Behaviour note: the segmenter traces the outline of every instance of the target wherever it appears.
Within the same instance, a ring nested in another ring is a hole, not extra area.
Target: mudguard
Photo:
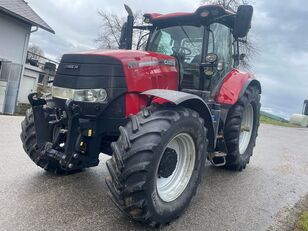
[[[243,96],[247,88],[252,85],[252,86],[256,86],[259,90],[259,94],[263,93],[262,92],[262,90],[261,85],[259,81],[255,79],[248,79],[244,86],[243,87],[240,93],[239,98]]]
[[[205,125],[208,130],[208,134],[207,135],[209,143],[208,148],[211,152],[215,149],[215,145],[216,141],[214,129],[211,112],[208,106],[204,101],[203,99],[195,95],[190,94],[183,92],[171,90],[159,89],[154,89],[143,92],[142,94],[157,97],[164,100],[168,102],[175,103],[173,104],[189,108],[198,112],[199,114],[204,120]]]
[[[222,83],[218,92],[216,95],[216,102],[223,105],[234,105],[244,93],[246,91],[247,87],[253,84],[254,85],[259,89],[260,95],[261,93],[261,85],[259,81],[253,78],[250,74],[246,72],[242,72],[236,69],[233,69],[225,78]]]

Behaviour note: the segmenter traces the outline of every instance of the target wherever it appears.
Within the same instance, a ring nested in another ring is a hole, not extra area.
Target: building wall
[[[0,77],[0,81],[6,81],[7,85],[5,101],[4,113],[9,114],[14,114],[16,109],[17,100],[20,86],[21,78],[23,74],[24,65],[29,42],[29,39],[31,31],[31,26],[19,20],[0,12],[0,61],[2,61],[2,72]]]
[[[0,12],[0,60],[2,59],[13,62],[13,63],[22,64],[24,63],[25,47],[27,51],[30,29],[31,31],[31,26],[5,14]]]
[[[39,77],[40,74],[44,74],[44,71],[41,69],[37,67],[32,66],[28,64],[25,64],[24,72],[21,83],[19,91],[18,100],[18,104],[22,103],[23,104],[27,104],[29,103],[28,99],[28,95],[33,92],[36,92],[37,88],[37,85]]]

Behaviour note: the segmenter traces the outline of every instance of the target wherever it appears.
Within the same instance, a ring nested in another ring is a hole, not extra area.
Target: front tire
[[[62,169],[59,163],[59,162],[54,159],[44,156],[42,156],[40,152],[37,148],[37,144],[35,127],[34,117],[32,109],[27,109],[25,118],[22,122],[21,125],[22,131],[20,137],[23,144],[23,148],[24,150],[33,162],[38,166],[44,169],[45,171],[50,172],[54,174],[59,175],[71,173],[70,171],[66,171]]]
[[[247,88],[244,94],[234,106],[229,110],[224,131],[224,137],[228,152],[226,158],[226,168],[240,171],[246,168],[247,163],[248,164],[253,153],[253,148],[255,147],[256,139],[258,134],[260,111],[260,97],[259,90],[255,87],[251,86]]]
[[[136,116],[131,116],[128,124],[120,129],[121,134],[117,142],[113,143],[112,146],[114,152],[112,159],[107,161],[107,165],[110,175],[106,178],[106,182],[111,194],[113,200],[120,209],[132,219],[141,223],[155,227],[167,224],[178,217],[188,205],[190,201],[195,194],[199,183],[206,156],[207,143],[206,136],[206,129],[204,128],[203,121],[199,116],[197,112],[182,107],[164,106],[159,106],[145,109]]]

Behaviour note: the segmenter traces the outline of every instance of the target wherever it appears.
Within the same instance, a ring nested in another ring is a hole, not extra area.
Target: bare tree
[[[102,22],[101,31],[97,39],[96,40],[97,43],[99,48],[106,49],[118,49],[120,42],[121,30],[123,25],[126,21],[126,17],[123,17],[116,14],[108,13],[106,11],[100,10],[98,13],[101,18]],[[146,33],[146,31],[140,30],[136,31],[135,32],[133,38],[133,49],[136,49],[139,40],[142,39],[141,44],[140,42],[141,45],[146,38],[141,39]],[[143,16],[142,12],[135,12],[134,15],[135,21],[135,25],[142,25],[144,24],[143,20]]]
[[[252,37],[248,35],[244,40],[243,38],[240,44],[240,51],[245,54],[246,59],[241,60],[241,65],[245,68],[250,69],[251,67],[250,61],[257,53],[258,55],[258,50],[257,46],[255,42]],[[254,2],[253,0],[201,0],[201,3],[216,4],[223,6],[226,9],[236,12],[238,7],[241,5],[252,4],[253,6]]]
[[[36,60],[38,61],[40,60],[40,56],[44,56],[44,51],[37,45],[33,44],[28,47],[28,51],[30,52],[28,55],[28,59]]]

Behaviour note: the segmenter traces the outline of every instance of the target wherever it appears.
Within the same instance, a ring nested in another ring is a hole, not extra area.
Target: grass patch
[[[303,213],[302,213],[297,224],[297,227],[299,231],[308,231],[308,211],[307,211]]]
[[[297,126],[290,124],[286,122],[283,122],[272,119],[263,115],[261,115],[260,118],[260,122],[265,124],[269,124],[278,126],[291,127],[297,127]]]

